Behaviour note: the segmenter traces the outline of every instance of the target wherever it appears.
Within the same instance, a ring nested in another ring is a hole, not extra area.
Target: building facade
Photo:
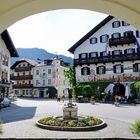
[[[16,95],[21,96],[32,97],[33,95],[33,68],[37,63],[36,61],[27,59],[22,59],[20,60],[15,62],[11,67],[12,70],[14,70],[13,74],[11,76],[11,80],[13,80],[14,81],[13,88],[14,91],[13,91]]]
[[[10,84],[10,69],[11,61],[11,57],[18,57],[18,54],[13,43],[7,30],[5,30],[0,36],[0,97],[3,97],[8,96],[9,92]]]
[[[19,96],[30,97],[34,97],[47,98],[51,97],[50,92],[49,94],[48,90],[50,87],[54,87],[57,91],[57,96],[61,96],[60,97],[64,95],[66,96],[66,89],[69,88],[69,84],[67,79],[65,78],[64,74],[64,70],[67,70],[69,65],[70,64],[66,63],[60,59],[56,58],[46,60],[38,62],[34,61],[34,64],[32,60],[24,61],[18,61],[10,68],[14,69],[14,74],[12,77],[12,78],[14,81],[14,86],[13,84],[14,92],[15,94]]]
[[[79,83],[84,82],[105,81],[111,82],[115,82],[119,81],[123,83],[126,82],[132,82],[140,79],[140,44],[139,46],[140,38],[140,32],[134,27],[128,23],[122,20],[120,20],[111,16],[109,16],[106,18],[88,33],[76,43],[67,51],[69,51],[74,54],[74,62],[76,73],[76,81]]]

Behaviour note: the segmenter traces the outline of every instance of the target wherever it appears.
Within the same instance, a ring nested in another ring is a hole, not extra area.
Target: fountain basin
[[[104,121],[100,119],[101,123],[100,121],[100,124],[97,124],[89,126],[54,126],[54,124],[52,125],[49,124],[49,125],[41,123],[40,120],[36,121],[36,125],[41,128],[50,130],[63,131],[96,131],[100,129],[105,128],[107,125]],[[79,122],[85,120],[83,119],[87,119],[87,117],[82,117],[78,116],[79,119],[77,120],[78,119],[72,120],[63,120],[63,116],[58,116],[54,118],[57,120],[64,121],[64,122],[68,121],[68,123],[74,123],[76,120],[78,124]]]

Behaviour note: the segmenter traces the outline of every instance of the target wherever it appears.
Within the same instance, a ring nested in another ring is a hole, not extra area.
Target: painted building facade
[[[13,69],[14,69],[14,74],[12,78],[13,81],[14,79],[14,86],[13,84],[14,93],[19,96],[28,97],[34,97],[47,98],[51,97],[50,93],[48,92],[48,88],[51,87],[55,87],[57,91],[57,96],[67,95],[66,94],[66,89],[69,88],[69,84],[67,79],[65,78],[64,74],[64,70],[67,70],[69,65],[70,64],[66,63],[60,59],[56,58],[52,58],[54,59],[50,59],[38,62],[37,61],[29,60],[24,60],[18,61],[10,68]]]
[[[10,69],[11,61],[11,57],[18,57],[18,54],[13,43],[7,30],[5,30],[0,36],[0,97],[3,97],[8,96],[9,92],[10,84]]]
[[[139,47],[140,39],[140,32],[133,26],[126,22],[122,20],[120,20],[111,16],[109,16],[106,18],[88,33],[76,43],[67,51],[69,51],[74,54],[74,62],[76,73],[76,80],[78,83],[85,82],[104,81],[115,82],[119,81],[123,83],[126,82],[132,82],[140,79],[140,45]]]

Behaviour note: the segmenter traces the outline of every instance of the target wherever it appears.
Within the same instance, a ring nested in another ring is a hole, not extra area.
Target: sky
[[[92,29],[106,17],[108,16],[105,14],[95,12],[86,10],[70,9],[64,9],[62,10],[57,10],[40,13],[23,19],[15,23],[11,26],[8,29],[9,32],[14,44],[16,48],[40,48],[44,49],[49,52],[53,53],[62,54],[68,56],[73,57],[73,54],[69,53],[67,50],[71,47],[80,39],[87,33]]]

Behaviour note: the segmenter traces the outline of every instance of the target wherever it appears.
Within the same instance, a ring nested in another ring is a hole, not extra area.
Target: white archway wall
[[[140,29],[140,21],[139,23],[140,15],[140,7],[139,9],[140,4],[140,0],[1,0],[0,3],[0,32],[1,32],[11,25],[19,20],[20,20],[31,15],[47,11],[61,9],[83,9],[100,12],[112,15],[118,18],[123,19],[134,25],[135,27]]]

